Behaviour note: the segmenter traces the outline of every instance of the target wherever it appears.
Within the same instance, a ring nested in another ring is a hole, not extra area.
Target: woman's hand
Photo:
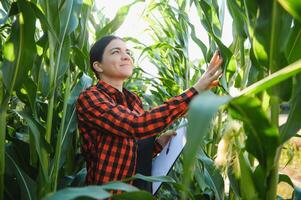
[[[170,130],[169,130],[165,132],[156,139],[157,142],[164,148],[171,138],[176,135],[176,131]]]
[[[219,70],[223,61],[222,57],[220,55],[219,51],[216,51],[213,56],[211,60],[208,68],[202,76],[193,87],[199,92],[207,90],[218,85],[218,79],[221,75],[222,74],[222,70]]]

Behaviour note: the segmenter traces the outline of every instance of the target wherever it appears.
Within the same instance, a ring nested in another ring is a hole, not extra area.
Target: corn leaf
[[[275,0],[268,0],[266,1],[259,1],[258,3],[259,13],[254,30],[253,46],[254,54],[257,59],[261,65],[269,70],[273,73],[277,71],[283,67],[289,64],[286,59],[284,52],[287,44],[287,34],[291,31],[292,17],[287,13],[284,10]],[[278,85],[271,90],[269,90],[270,94],[279,96],[283,100],[288,101],[291,96],[292,88],[292,81],[293,80],[289,79],[284,82]]]
[[[288,12],[294,17],[299,20],[300,23],[301,21],[301,2],[297,0],[298,1],[294,0],[278,0],[278,2],[282,5],[284,9]]]
[[[242,199],[250,200],[259,199],[255,186],[253,179],[252,173],[250,165],[245,157],[242,153],[240,153],[239,158],[241,172],[241,176],[240,183],[241,193]]]
[[[204,145],[204,138],[207,133],[211,120],[218,110],[219,107],[224,104],[231,100],[231,97],[225,96],[217,96],[210,92],[203,92],[193,99],[190,105],[190,109],[188,119],[189,122],[187,132],[187,141],[186,146],[184,150],[183,170],[184,184],[188,187],[190,180],[191,176],[194,172],[195,157],[200,147],[200,146]]]
[[[66,200],[70,200],[78,198],[88,197],[94,199],[105,199],[111,196],[111,195],[100,186],[85,186],[87,187],[73,188],[68,188],[61,190],[58,191],[58,192],[50,194],[43,198],[43,200],[58,200],[62,199]]]
[[[148,200],[155,200],[155,198],[149,193],[145,191],[136,191],[134,192],[129,192],[118,195],[114,195],[113,198],[117,200],[135,200],[139,199]]]
[[[14,88],[18,88],[22,83],[24,79],[24,75],[28,73],[29,70],[33,63],[34,56],[36,55],[36,49],[34,37],[35,29],[35,23],[36,19],[33,11],[31,7],[27,1],[21,1],[21,0],[17,2],[17,4],[20,12],[16,20],[13,24],[11,32],[11,36],[7,42],[6,41],[6,46],[11,45],[13,47],[8,50],[14,55],[14,59],[10,59],[6,57],[3,63],[2,69],[2,73],[5,74],[3,80],[7,90],[11,93]]]
[[[280,130],[281,134],[281,142],[284,143],[292,137],[296,135],[301,128],[301,122],[300,124],[301,118],[301,111],[300,113],[301,107],[301,91],[300,87],[301,81],[301,75],[299,74],[300,75],[296,76],[295,90],[294,95],[293,95],[290,109],[287,121],[281,128]]]
[[[270,170],[273,165],[277,147],[280,145],[280,139],[278,129],[272,125],[261,106],[261,102],[257,99],[246,96],[241,96],[238,98],[234,98],[229,104],[229,111],[231,115],[234,119],[238,119],[244,122],[244,126],[245,132],[247,136],[246,143],[246,150],[250,153],[257,158],[262,167],[266,170]],[[256,148],[253,147],[256,146]]]
[[[131,6],[137,3],[138,2],[142,2],[142,0],[137,0],[128,5],[121,7],[118,11],[116,15],[113,20],[109,22],[106,26],[96,32],[96,39],[99,39],[106,35],[109,35],[116,31],[124,21]]]
[[[292,63],[296,61],[301,58],[301,22],[299,22],[295,21],[291,31],[289,33],[287,46],[285,50],[285,54],[287,59],[289,63]]]
[[[11,173],[16,177],[18,184],[20,191],[21,189],[20,196],[21,196],[23,200],[32,200],[36,199],[36,185],[33,179],[30,178],[23,170],[21,166],[20,167],[17,161],[16,162],[16,157],[14,153],[8,150],[5,155],[7,165],[6,170],[10,169],[9,170],[9,172],[6,172],[6,174]]]
[[[222,200],[224,195],[224,181],[222,176],[219,171],[214,164],[214,162],[210,158],[206,156],[204,152],[201,150],[198,158],[201,160],[204,166],[204,171],[205,181],[206,183],[213,191],[217,200]]]

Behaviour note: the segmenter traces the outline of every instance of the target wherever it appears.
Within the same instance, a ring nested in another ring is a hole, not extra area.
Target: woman
[[[98,79],[98,83],[81,93],[77,102],[77,108],[78,126],[81,134],[82,144],[82,152],[85,158],[87,165],[87,171],[86,184],[103,184],[112,181],[121,180],[134,175],[137,171],[146,175],[149,175],[151,167],[151,157],[160,151],[170,138],[172,134],[164,135],[156,139],[154,138],[178,118],[184,115],[187,111],[189,103],[194,96],[201,92],[217,85],[220,76],[222,72],[218,70],[222,64],[222,59],[217,52],[213,56],[208,69],[195,85],[183,93],[168,100],[159,106],[147,111],[143,109],[141,99],[134,93],[129,91],[123,87],[124,81],[132,75],[133,69],[133,62],[126,44],[121,38],[114,36],[106,36],[96,42],[90,50],[90,64]],[[148,166],[143,165],[143,159],[147,160]],[[148,186],[140,186],[144,189],[151,190]]]

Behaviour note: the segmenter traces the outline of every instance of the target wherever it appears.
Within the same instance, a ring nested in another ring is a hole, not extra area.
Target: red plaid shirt
[[[81,135],[81,149],[87,163],[87,171],[86,184],[103,184],[110,181],[121,180],[127,177],[133,176],[135,173],[137,153],[137,140],[152,137],[157,135],[170,125],[179,117],[185,114],[188,108],[188,104],[192,98],[197,92],[193,87],[180,95],[167,100],[164,104],[147,111],[143,109],[141,100],[137,95],[125,89],[121,92],[112,86],[100,80],[96,85],[91,87],[80,94],[76,104],[77,111],[78,125]],[[157,144],[154,152],[161,150]]]

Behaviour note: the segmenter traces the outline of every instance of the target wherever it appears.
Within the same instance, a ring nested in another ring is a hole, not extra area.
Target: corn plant
[[[239,1],[226,1],[233,19],[235,43],[238,39],[239,54],[238,59],[234,56],[226,68],[231,65],[231,61],[237,59],[236,74],[236,84],[231,81],[235,73],[225,77],[230,87],[238,87],[241,91],[238,96],[231,97],[227,96],[218,97],[208,93],[200,95],[192,104],[188,134],[188,147],[185,152],[184,167],[185,178],[184,183],[188,184],[193,170],[194,157],[191,155],[196,155],[203,160],[205,153],[198,155],[199,145],[204,146],[202,139],[208,130],[208,123],[213,117],[220,105],[225,105],[224,109],[233,118],[241,121],[243,125],[242,132],[247,136],[228,164],[228,174],[230,181],[231,190],[229,194],[231,198],[254,199],[276,199],[277,183],[284,180],[284,175],[278,175],[278,166],[282,145],[290,138],[296,135],[301,126],[298,122],[300,117],[296,109],[300,108],[300,92],[297,86],[301,75],[297,75],[300,71],[300,52],[298,48],[301,39],[295,34],[300,32],[298,17],[295,12],[300,9],[300,5],[294,5],[290,2],[272,1],[259,2]],[[289,100],[291,107],[287,123],[280,127],[278,123],[280,103]],[[194,1],[199,8],[202,19],[209,16],[202,16],[212,5],[204,1]],[[251,44],[251,49],[245,51],[244,43],[247,39]],[[295,198],[300,190],[288,181],[295,189]],[[210,35],[214,41],[218,35]],[[234,167],[238,171],[238,175],[233,171]],[[240,73],[241,68],[248,69]],[[219,196],[214,188],[215,196]],[[218,199],[223,199],[222,195]]]
[[[80,155],[79,148],[79,137],[75,115],[75,101],[81,91],[92,84],[92,79],[86,74],[93,75],[89,68],[88,52],[90,44],[88,42],[89,35],[96,39],[106,34],[111,34],[121,25],[129,9],[135,2],[121,8],[114,19],[110,21],[99,12],[98,17],[101,16],[103,20],[99,21],[93,13],[93,1],[35,1],[19,0],[14,2],[7,0],[1,2],[2,11],[1,27],[0,94],[0,141],[0,199],[40,199],[48,194],[65,187],[82,185],[85,175],[85,168],[83,159]],[[99,188],[98,195],[110,194]],[[94,190],[90,188],[84,188],[88,193]],[[126,186],[115,184],[115,188]],[[107,185],[107,190],[112,189]]]
[[[224,59],[224,74],[221,80],[222,87],[214,90],[219,96],[209,92],[200,94],[191,104],[187,137],[188,141],[183,156],[174,168],[173,177],[178,183],[167,177],[146,177],[139,175],[133,177],[151,181],[172,182],[163,187],[158,197],[162,199],[170,197],[196,199],[206,198],[223,199],[276,199],[277,182],[284,181],[294,186],[294,198],[298,198],[300,191],[287,176],[278,174],[279,158],[283,144],[296,134],[300,127],[300,79],[301,64],[300,58],[301,52],[300,21],[301,5],[297,1],[289,0],[247,1],[239,0],[225,1],[233,20],[233,42],[228,48],[223,44],[221,38],[223,27],[225,5],[213,0],[199,1],[190,1],[177,1],[172,4],[168,1],[158,1],[149,3],[145,13],[151,28],[154,44],[147,47],[134,38],[126,38],[134,42],[158,69],[158,76],[146,79],[141,69],[136,67],[132,79],[125,84],[145,98],[146,107],[156,105],[190,87],[202,73],[214,51],[219,48]],[[92,83],[88,60],[89,36],[95,39],[114,32],[123,22],[132,4],[120,8],[115,18],[111,22],[99,11],[94,10],[92,1],[51,1],[1,0],[0,44],[0,199],[41,199],[72,199],[80,197],[104,199],[112,196],[107,190],[122,189],[127,192],[113,198],[120,199],[154,199],[151,195],[126,184],[118,182],[100,186],[92,186],[77,188],[63,188],[73,186],[81,186],[86,173],[83,159],[79,153],[79,135],[76,129],[74,104],[79,93]],[[190,21],[187,13],[191,6],[195,6],[198,12],[200,22],[208,33],[209,47],[196,34],[195,27]],[[190,38],[201,48],[204,57],[197,63],[191,61],[188,52]],[[290,108],[288,121],[279,127],[278,120],[281,102],[289,102]],[[230,191],[225,191],[222,172],[230,179]],[[220,170],[213,161],[217,153],[216,163],[224,167]],[[162,18],[155,17],[152,12],[159,12]],[[224,95],[228,91],[232,96]],[[236,95],[231,91],[240,91]],[[225,155],[220,153],[227,151]]]
[[[198,66],[192,66],[189,62],[189,56],[185,53],[187,49],[187,41],[189,37],[197,43],[203,52],[205,63],[208,61],[214,49],[220,49],[224,58],[224,75],[221,81],[224,88],[231,91],[238,91],[247,88],[238,99],[229,97],[217,98],[216,105],[228,103],[217,115],[217,122],[208,133],[206,128],[213,117],[201,117],[202,113],[213,113],[217,112],[217,106],[208,106],[214,102],[209,95],[207,104],[199,98],[199,103],[192,107],[191,113],[195,113],[191,119],[190,132],[196,134],[190,136],[184,160],[184,183],[188,184],[193,167],[197,168],[193,177],[194,182],[185,191],[189,198],[198,198],[201,196],[191,193],[197,182],[201,193],[209,188],[215,198],[220,199],[225,198],[223,183],[219,178],[212,178],[218,173],[212,160],[218,150],[215,146],[223,136],[223,124],[234,119],[238,119],[242,121],[239,137],[246,138],[238,140],[236,149],[233,153],[234,159],[228,162],[227,173],[230,180],[230,191],[226,191],[229,198],[264,199],[275,199],[278,181],[288,180],[282,174],[278,180],[278,165],[282,144],[295,135],[300,128],[298,124],[299,117],[296,113],[299,92],[296,86],[299,78],[294,76],[299,73],[299,61],[279,72],[277,71],[298,60],[300,39],[298,35],[300,31],[297,12],[299,7],[290,3],[273,1],[261,3],[242,1],[227,1],[227,6],[233,19],[233,43],[227,48],[221,41],[221,34],[223,27],[223,8],[215,1],[193,1],[200,17],[200,21],[208,33],[210,47],[206,47],[204,43],[196,36],[194,27],[188,20],[186,10],[188,5],[186,1],[177,1],[177,7],[172,6],[166,1],[150,4],[150,10],[157,9],[163,17],[160,19],[153,17],[151,11],[147,14],[154,36],[155,44],[145,48],[145,52],[150,56],[151,61],[158,69],[158,76],[153,79],[155,91],[150,91],[160,103],[166,95],[170,96],[190,86],[196,80],[187,76],[183,76],[183,71],[188,71],[191,66],[195,75],[199,76]],[[278,123],[280,103],[290,100],[291,105],[291,111],[286,125],[279,127]],[[241,174],[234,174],[233,169],[234,163]],[[255,107],[244,105],[252,101]],[[200,144],[204,150],[197,154]],[[294,187],[297,193],[298,189],[289,181],[287,182]],[[201,120],[204,126],[196,126]],[[182,186],[178,185],[177,190],[183,190]],[[221,120],[228,115],[228,121]],[[262,130],[252,130],[252,126]],[[245,45],[246,42],[251,43],[250,47]],[[244,109],[252,114],[243,113]],[[260,150],[252,149],[255,145]],[[195,111],[200,107],[204,110]],[[253,113],[255,119],[250,119]],[[263,77],[269,77],[262,81]],[[251,125],[258,123],[258,126]],[[198,155],[196,159],[193,155]]]

